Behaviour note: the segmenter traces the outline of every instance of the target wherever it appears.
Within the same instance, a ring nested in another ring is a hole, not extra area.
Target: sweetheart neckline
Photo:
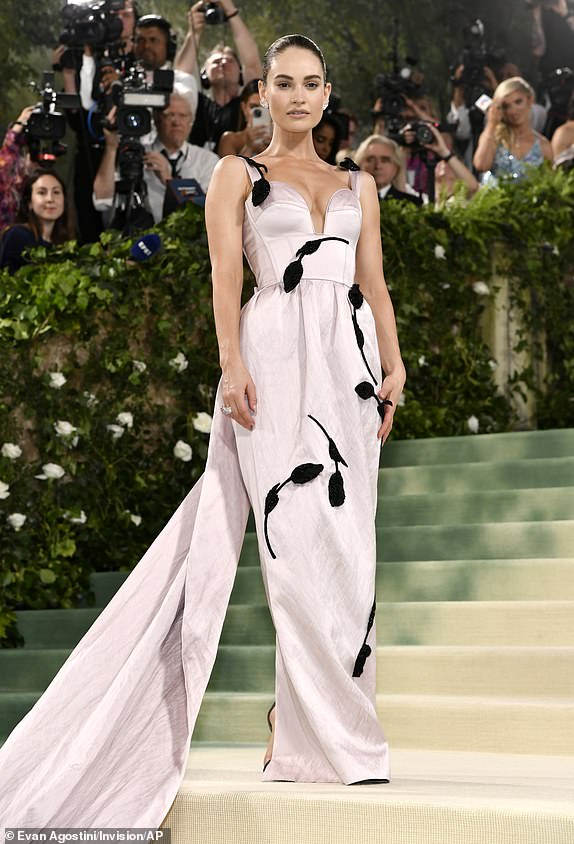
[[[301,200],[308,212],[313,235],[321,237],[326,236],[326,227],[328,214],[332,200],[339,192],[348,191],[355,197],[356,195],[352,188],[347,186],[336,189],[330,196],[327,202],[323,216],[322,232],[316,232],[311,210],[303,195],[291,184],[282,180],[268,179],[269,185],[280,184],[285,186],[289,189]]]

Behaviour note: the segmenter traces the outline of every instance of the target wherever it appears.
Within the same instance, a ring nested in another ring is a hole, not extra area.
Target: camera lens
[[[139,129],[141,125],[141,118],[139,114],[134,112],[128,112],[125,116],[125,123],[128,128],[135,131]]]

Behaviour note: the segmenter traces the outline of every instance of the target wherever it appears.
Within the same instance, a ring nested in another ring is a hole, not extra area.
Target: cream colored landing
[[[172,844],[487,844],[574,844],[574,757],[535,756],[392,749],[392,782],[386,785],[348,786],[329,784],[262,783],[259,778],[264,747],[203,746],[192,747],[186,777],[163,826],[171,828]]]

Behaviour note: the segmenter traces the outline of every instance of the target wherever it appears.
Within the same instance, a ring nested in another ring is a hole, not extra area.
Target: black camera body
[[[63,10],[64,28],[60,35],[59,41],[71,49],[82,49],[85,45],[90,46],[96,51],[104,51],[109,45],[120,41],[124,24],[116,13],[125,7],[125,0],[99,0],[86,5],[67,4]]]
[[[394,73],[389,76],[378,74],[375,80],[376,95],[381,101],[381,107],[373,116],[381,116],[385,118],[385,129],[390,138],[399,143],[404,143],[402,133],[408,121],[402,116],[407,106],[407,98],[420,94],[420,86],[411,80],[407,67],[403,72]]]
[[[206,2],[204,5],[203,10],[205,17],[205,21],[207,25],[223,25],[226,21],[226,15],[224,10],[218,3],[212,2]]]
[[[62,142],[66,132],[66,119],[63,113],[56,109],[79,108],[81,99],[75,94],[65,94],[56,92],[54,88],[54,73],[45,71],[42,78],[41,101],[36,105],[27,122],[24,133],[32,161],[39,163],[49,163],[65,153],[66,147]]]

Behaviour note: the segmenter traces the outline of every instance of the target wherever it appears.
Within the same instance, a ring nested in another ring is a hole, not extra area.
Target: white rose
[[[488,363],[491,370],[494,371],[498,368],[498,364],[496,360],[492,359],[490,359]]]
[[[427,365],[426,357],[423,355],[421,355],[418,360],[418,363],[419,367],[423,367]]]
[[[192,449],[190,445],[182,440],[178,440],[175,445],[173,449],[173,453],[175,457],[185,462],[191,461],[192,455]]]
[[[447,282],[445,282],[441,284],[442,289],[449,289],[451,285]]]
[[[0,499],[6,499],[10,494],[9,489],[10,489],[9,485],[2,481],[0,481]]]
[[[147,369],[147,365],[145,362],[137,360],[134,359],[132,362],[134,369],[138,372],[142,373]]]
[[[211,429],[212,419],[211,415],[204,412],[200,412],[192,417],[192,423],[194,428],[200,432],[205,433],[209,433]]]
[[[19,458],[22,454],[22,449],[16,444],[7,442],[2,445],[1,452],[2,456],[12,460]]]
[[[473,415],[468,418],[467,422],[467,426],[469,430],[473,433],[478,433],[479,429],[479,419]]]
[[[182,352],[179,352],[174,358],[169,360],[169,365],[177,372],[183,372],[188,366],[188,360]]]
[[[54,423],[54,428],[56,432],[57,436],[64,437],[69,437],[77,431],[77,428],[67,421],[63,420],[59,420]]]
[[[62,372],[57,371],[55,372],[49,372],[49,386],[55,389],[59,389],[68,381]]]
[[[138,526],[140,525],[142,521],[142,517],[139,515],[134,514],[130,514],[130,520],[134,525]]]
[[[86,405],[90,408],[95,407],[99,402],[95,394],[88,392],[90,391],[86,391],[82,394],[86,400]]]
[[[446,253],[445,249],[442,245],[438,244],[436,244],[434,250],[435,259],[436,258],[442,260],[446,260]]]
[[[85,512],[86,511],[81,510],[79,516],[75,516],[69,517],[69,521],[74,524],[85,524],[87,520],[87,516]]]
[[[63,467],[58,464],[52,463],[49,463],[42,465],[43,474],[38,475],[34,476],[38,479],[46,480],[47,479],[60,479],[65,475],[65,471]]]
[[[130,412],[120,412],[116,418],[116,422],[123,426],[131,429],[133,426],[133,414]]]
[[[123,426],[115,424],[108,424],[106,427],[108,431],[112,434],[113,439],[116,440],[120,438],[124,434],[125,430]]]
[[[19,531],[23,526],[27,520],[27,516],[23,514],[19,513],[13,513],[7,516],[7,520],[10,525],[15,531]]]
[[[402,392],[397,403],[397,404],[399,407],[403,407],[404,406],[406,402],[406,398],[404,392]]]
[[[552,254],[555,256],[559,256],[560,254],[559,248],[555,245],[554,245],[552,249]]]
[[[482,281],[477,281],[472,285],[474,292],[478,295],[490,295],[490,289],[486,283]]]

